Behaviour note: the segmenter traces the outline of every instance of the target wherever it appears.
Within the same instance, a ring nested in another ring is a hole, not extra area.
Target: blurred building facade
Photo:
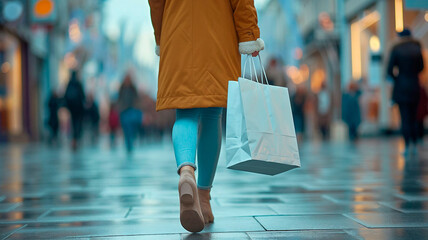
[[[291,84],[290,88],[293,92],[293,85],[304,85],[314,94],[318,94],[322,81],[326,83],[333,101],[333,123],[340,131],[341,119],[341,98],[343,90],[347,87],[350,82],[357,82],[363,91],[361,103],[363,122],[361,129],[362,134],[379,134],[398,130],[399,124],[398,110],[391,103],[390,98],[391,84],[388,80],[385,71],[390,49],[397,40],[396,33],[405,27],[411,28],[416,38],[422,41],[423,46],[428,47],[428,7],[426,1],[410,0],[363,0],[359,1],[345,0],[271,0],[261,12],[260,19],[263,39],[267,39],[266,43],[267,49],[274,49],[281,52],[277,53],[267,52],[272,56],[281,55],[285,61],[283,70],[287,75]],[[274,19],[278,22],[273,24]]]
[[[131,68],[135,76],[136,84],[151,106],[145,108],[152,109],[156,95],[156,64],[137,61],[135,51],[140,50],[142,55],[154,55],[152,46],[148,42],[154,45],[152,33],[145,37],[143,48],[137,34],[131,39],[125,39],[126,21],[121,25],[118,39],[108,39],[103,30],[105,0],[0,0],[0,141],[27,140],[37,140],[44,134],[46,115],[46,100],[52,91],[64,92],[71,69],[78,69],[86,91],[91,93],[99,100],[101,111],[106,112],[109,101],[113,100],[125,72]],[[385,67],[391,46],[396,42],[395,32],[404,26],[412,28],[415,37],[421,40],[424,47],[428,46],[428,1],[411,0],[269,0],[258,10],[260,28],[267,47],[263,56],[275,60],[268,63],[279,63],[274,72],[276,84],[289,87],[291,92],[299,85],[305,87],[315,97],[325,82],[331,96],[333,107],[332,117],[334,125],[340,126],[342,92],[350,82],[358,82],[363,91],[361,102],[363,119],[362,133],[375,134],[397,130],[399,125],[398,111],[390,102],[390,85],[385,74]],[[315,116],[308,118],[313,124]],[[67,111],[60,111],[60,118],[65,113]]]
[[[0,74],[0,136],[2,141],[27,140],[35,140],[43,136],[42,131],[45,127],[46,113],[45,109],[47,98],[52,91],[59,90],[60,86],[65,84],[68,72],[76,60],[83,60],[86,55],[80,46],[86,36],[91,37],[94,31],[89,31],[100,26],[100,9],[104,0],[0,0],[1,13],[0,22],[0,63],[2,70]],[[94,26],[96,17],[98,26]],[[72,56],[68,53],[77,53]]]

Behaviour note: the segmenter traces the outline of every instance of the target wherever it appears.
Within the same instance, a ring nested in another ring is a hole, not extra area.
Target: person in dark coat
[[[342,117],[344,121],[348,127],[349,139],[353,142],[357,140],[358,136],[358,128],[361,122],[361,115],[359,99],[361,95],[361,92],[356,82],[351,82],[348,87],[348,91],[343,94],[342,101]]]
[[[72,149],[76,151],[82,132],[82,125],[84,114],[85,95],[83,87],[78,78],[78,74],[76,71],[72,71],[70,79],[64,97],[66,106],[69,111],[71,116],[72,130]]]
[[[399,107],[401,118],[401,128],[403,137],[405,142],[406,148],[404,154],[409,153],[409,148],[416,146],[417,136],[416,118],[420,92],[419,77],[419,73],[423,70],[424,66],[422,54],[421,45],[416,39],[412,38],[410,30],[406,29],[399,33],[400,41],[394,45],[391,51],[389,62],[387,70],[387,74],[392,77],[394,85],[393,90],[392,99]]]
[[[306,90],[304,86],[302,85],[298,85],[296,91],[291,100],[295,129],[298,141],[301,142],[303,139],[305,132],[305,108],[307,96]]]
[[[317,109],[316,108],[318,128],[321,134],[323,142],[329,139],[330,137],[330,127],[332,112],[332,100],[325,81],[321,84],[321,88],[318,94],[317,95],[316,101]]]
[[[88,129],[91,135],[91,141],[94,145],[95,144],[99,134],[99,123],[100,117],[98,105],[94,98],[93,94],[88,94],[86,102],[85,109],[86,118]]]
[[[50,130],[49,143],[52,144],[57,142],[58,132],[59,128],[59,124],[58,111],[61,106],[61,100],[56,91],[52,91],[52,92],[48,100],[48,106],[49,114],[47,124],[48,125]]]

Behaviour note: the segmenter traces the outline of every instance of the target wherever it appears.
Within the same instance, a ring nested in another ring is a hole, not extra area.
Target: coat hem
[[[220,107],[227,108],[227,95],[204,95],[202,96],[194,96],[176,97],[158,98],[156,102],[156,111],[159,111],[169,109],[180,109],[201,108],[216,107]]]

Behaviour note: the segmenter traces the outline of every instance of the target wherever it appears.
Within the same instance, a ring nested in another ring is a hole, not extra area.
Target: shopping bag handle
[[[254,74],[257,82],[259,83],[254,62],[253,58],[252,58],[251,54],[248,54],[244,63],[244,68],[242,74],[242,78],[245,78],[246,68],[247,64],[249,59],[251,59],[250,64],[250,77],[249,79],[253,80],[253,68],[254,70]]]
[[[261,76],[262,84],[263,82],[263,76],[265,77],[265,81],[268,86],[269,84],[266,72],[260,56],[260,52],[258,55],[258,57],[262,73]]]
[[[259,82],[257,75],[256,67],[252,56],[251,54],[248,54],[244,63],[244,68],[242,74],[242,78],[245,78],[246,68],[249,58],[250,60],[250,78],[252,81],[253,71],[254,69],[254,75],[258,83],[262,83],[263,85],[263,77],[265,80],[265,82],[268,86],[269,84],[266,72],[259,53],[258,57],[261,70],[261,81]]]

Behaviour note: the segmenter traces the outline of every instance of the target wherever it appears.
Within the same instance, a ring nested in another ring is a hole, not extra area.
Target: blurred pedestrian
[[[359,99],[361,95],[361,92],[357,83],[355,82],[351,82],[348,87],[347,91],[343,94],[342,101],[342,117],[344,121],[348,127],[348,133],[349,139],[353,142],[357,140],[358,136],[358,128],[361,122],[361,115]]]
[[[321,84],[321,88],[317,96],[317,115],[318,127],[321,134],[323,140],[328,140],[330,136],[330,123],[332,103],[331,102],[331,98],[328,90],[325,81]]]
[[[306,122],[305,113],[305,108],[307,96],[306,89],[304,85],[298,85],[296,89],[296,93],[293,96],[291,100],[292,107],[293,113],[293,117],[295,128],[296,133],[298,141],[301,142],[303,139],[305,132],[305,120]]]
[[[425,119],[428,114],[428,96],[426,90],[424,86],[420,86],[420,97],[418,105],[417,116],[417,139],[418,143],[422,145],[423,144],[424,134],[425,133],[424,122]]]
[[[109,129],[110,133],[110,143],[111,147],[114,147],[116,144],[116,140],[117,132],[119,128],[120,124],[120,120],[119,115],[117,108],[117,104],[114,102],[113,101],[110,105],[108,120]]]
[[[71,75],[64,97],[66,105],[69,111],[71,116],[72,130],[72,141],[71,146],[73,150],[77,149],[81,137],[82,131],[82,126],[84,114],[85,95],[84,92],[83,87],[78,77],[77,71],[71,71]]]
[[[229,80],[238,78],[241,74],[241,54],[251,54],[257,56],[264,46],[257,23],[257,14],[253,1],[235,0],[197,1],[149,0],[157,47],[156,52],[160,57],[160,65],[158,87],[157,110],[170,109],[176,109],[176,121],[173,128],[172,136],[178,171],[180,175],[179,187],[180,201],[180,220],[183,227],[191,232],[198,232],[204,229],[204,225],[214,221],[210,203],[210,191],[216,170],[221,144],[221,120],[223,108],[227,106],[227,88]],[[196,168],[196,152],[198,156],[198,181],[197,188],[194,172]]]
[[[424,68],[421,46],[420,42],[413,38],[409,29],[404,29],[403,31],[398,33],[400,38],[399,42],[394,45],[391,51],[389,62],[387,70],[387,74],[392,77],[394,84],[392,96],[393,101],[398,104],[401,117],[401,127],[402,133],[405,143],[405,149],[404,154],[417,151],[416,147],[417,137],[417,111],[420,93],[419,78],[419,74]]]
[[[90,139],[92,144],[95,144],[97,140],[99,133],[99,123],[100,117],[98,105],[95,100],[93,94],[88,94],[85,106],[85,109],[86,121],[90,135]]]
[[[119,91],[119,96],[117,105],[120,116],[120,120],[124,136],[126,149],[128,153],[131,153],[133,150],[134,141],[140,125],[142,124],[142,112],[136,108],[139,100],[137,90],[132,81],[131,74],[127,73],[123,81]]]
[[[283,66],[280,60],[276,58],[271,58],[267,67],[266,72],[268,81],[270,85],[273,85],[286,87],[287,84],[285,74],[283,70]]]
[[[61,99],[56,91],[52,91],[50,96],[48,100],[48,104],[47,105],[49,114],[47,124],[49,128],[50,132],[49,138],[48,140],[49,144],[53,144],[57,143],[58,139],[59,122],[58,111],[61,106]]]

